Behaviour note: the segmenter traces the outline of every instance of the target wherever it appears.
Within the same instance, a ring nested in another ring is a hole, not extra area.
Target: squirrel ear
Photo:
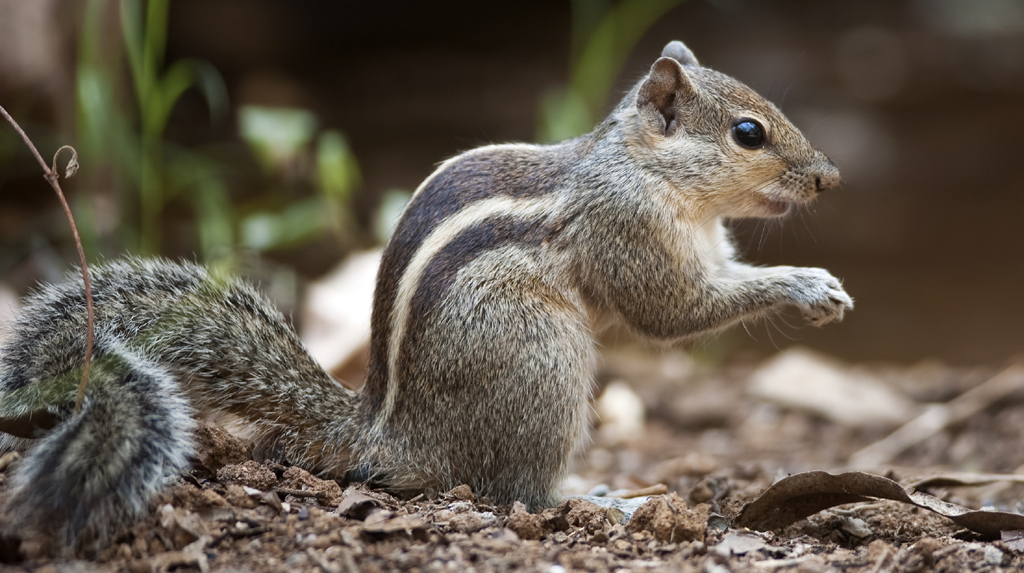
[[[640,86],[637,97],[637,108],[642,118],[666,136],[678,127],[678,120],[676,106],[679,101],[689,99],[695,95],[694,88],[679,62],[672,57],[661,57],[654,63],[648,76]]]
[[[701,67],[691,50],[684,45],[681,41],[670,41],[665,47],[662,53],[662,57],[668,57],[674,59],[684,66]]]

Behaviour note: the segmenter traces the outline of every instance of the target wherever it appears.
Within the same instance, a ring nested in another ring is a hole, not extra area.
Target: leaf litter
[[[97,554],[79,554],[75,560],[53,561],[37,539],[0,539],[0,570],[64,571],[390,571],[395,570],[558,571],[998,571],[1024,568],[1024,519],[1016,506],[1024,496],[1024,403],[1021,392],[1002,386],[990,404],[971,403],[972,413],[921,438],[893,456],[890,465],[874,469],[885,476],[850,470],[850,456],[887,437],[893,424],[859,426],[833,417],[817,402],[809,408],[747,391],[759,363],[706,369],[675,353],[660,356],[611,354],[599,382],[625,380],[636,398],[612,418],[630,428],[635,422],[621,415],[643,415],[643,435],[595,431],[593,444],[573,468],[565,489],[572,495],[556,507],[530,514],[522,504],[502,507],[462,486],[447,492],[402,499],[360,484],[341,485],[279,463],[253,460],[250,446],[209,423],[200,432],[196,469],[166,491],[147,518]],[[949,402],[995,376],[992,370],[861,365],[856,372],[909,397],[922,412],[937,395]],[[11,455],[0,473],[0,497],[18,459]]]

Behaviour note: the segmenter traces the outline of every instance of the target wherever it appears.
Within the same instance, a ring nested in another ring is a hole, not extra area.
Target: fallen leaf
[[[378,500],[365,494],[351,485],[344,493],[344,497],[338,506],[337,513],[342,516],[360,520],[365,519],[374,508],[383,506]]]
[[[765,541],[761,536],[751,532],[738,531],[729,533],[723,537],[722,541],[712,547],[715,551],[725,556],[736,555],[743,555],[761,549],[767,545]]]
[[[824,509],[849,503],[886,499],[906,503],[932,511],[949,519],[958,525],[991,539],[998,539],[1003,531],[1024,529],[1024,515],[998,511],[974,510],[944,501],[922,492],[909,492],[897,482],[883,477],[860,472],[851,472],[835,475],[819,470],[797,474],[784,478],[767,489],[760,497],[744,506],[732,525],[760,531],[780,529]]]
[[[1001,540],[1006,546],[1008,548],[1014,551],[1019,552],[1024,551],[1024,530],[1010,530],[1001,532]]]
[[[932,488],[951,487],[971,487],[988,485],[1001,482],[1012,483],[1024,483],[1024,475],[1012,474],[984,474],[962,473],[948,473],[927,477],[908,485],[918,491]]]

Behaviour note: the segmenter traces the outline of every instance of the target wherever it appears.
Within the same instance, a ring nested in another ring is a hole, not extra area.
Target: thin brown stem
[[[56,158],[65,149],[71,149],[72,156],[67,169],[66,176],[70,177],[77,169],[77,154],[74,149],[69,146],[60,147],[54,156],[52,169],[45,162],[37,149],[27,135],[19,125],[1,105],[0,113],[8,121],[23,140],[37,160],[44,172],[44,177],[51,185],[58,197],[69,222],[80,259],[86,299],[87,321],[86,344],[82,376],[78,390],[75,405],[75,413],[80,412],[83,403],[89,375],[94,334],[94,313],[90,277],[83,246],[72,213],[58,182],[58,175],[56,171]]]

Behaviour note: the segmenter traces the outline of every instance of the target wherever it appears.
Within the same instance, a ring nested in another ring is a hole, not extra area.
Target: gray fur
[[[0,527],[7,532],[52,532],[59,548],[70,549],[82,542],[98,546],[142,514],[167,477],[185,468],[192,453],[191,432],[195,411],[207,416],[229,413],[244,424],[259,453],[302,463],[311,470],[340,476],[347,467],[355,419],[355,394],[336,383],[315,363],[280,313],[248,284],[216,275],[196,265],[154,260],[129,259],[95,266],[92,270],[96,318],[95,364],[82,413],[71,415],[84,349],[84,298],[80,279],[72,272],[65,283],[43,287],[27,300],[10,340],[0,352],[0,417],[13,417],[45,407],[60,414],[67,420],[32,447],[14,477],[14,487],[4,507]],[[0,451],[31,445],[30,440],[10,439],[0,443]]]
[[[343,389],[315,364],[284,319],[248,285],[188,264],[132,260],[96,268],[97,347],[103,382],[90,388],[90,407],[75,418],[69,412],[83,345],[84,301],[76,280],[43,289],[30,300],[9,344],[0,353],[0,418],[45,408],[69,419],[33,448],[15,477],[18,489],[7,505],[18,525],[43,527],[47,495],[30,483],[45,465],[83,467],[74,441],[95,442],[107,415],[126,421],[109,440],[138,448],[152,440],[161,447],[132,466],[120,455],[99,452],[94,463],[141,487],[88,486],[79,507],[99,507],[112,498],[109,523],[84,526],[64,512],[61,541],[68,548],[87,536],[104,540],[132,520],[189,451],[187,423],[158,436],[140,428],[162,425],[163,417],[143,409],[103,413],[109,397],[133,400],[146,379],[164,388],[162,407],[176,419],[229,413],[242,421],[259,452],[331,477],[357,475],[402,493],[442,491],[464,482],[500,503],[523,502],[533,509],[554,504],[569,461],[584,443],[595,351],[591,331],[613,319],[645,339],[672,342],[702,335],[794,305],[815,325],[839,319],[853,304],[837,279],[822,269],[749,266],[736,260],[722,218],[779,216],[839,183],[838,170],[769,103],[732,78],[701,67],[683,44],[674,41],[607,119],[590,134],[554,145],[503,145],[480,148],[448,161],[419,188],[385,251],[375,291],[368,384],[358,393]],[[742,119],[764,125],[765,144],[753,150],[737,144],[731,130]],[[58,471],[50,488],[69,490],[70,472]]]
[[[190,438],[194,423],[191,408],[181,396],[172,377],[160,366],[120,348],[111,348],[98,360],[91,377],[92,386],[81,413],[58,427],[34,445],[14,476],[3,509],[6,529],[24,535],[28,532],[49,535],[61,547],[101,547],[109,541],[110,535],[147,513],[149,500],[171,479],[187,468],[193,449]]]
[[[679,41],[675,40],[668,43],[662,51],[662,57],[669,57],[674,59],[684,66],[700,67],[700,65],[692,52],[686,45]]]

